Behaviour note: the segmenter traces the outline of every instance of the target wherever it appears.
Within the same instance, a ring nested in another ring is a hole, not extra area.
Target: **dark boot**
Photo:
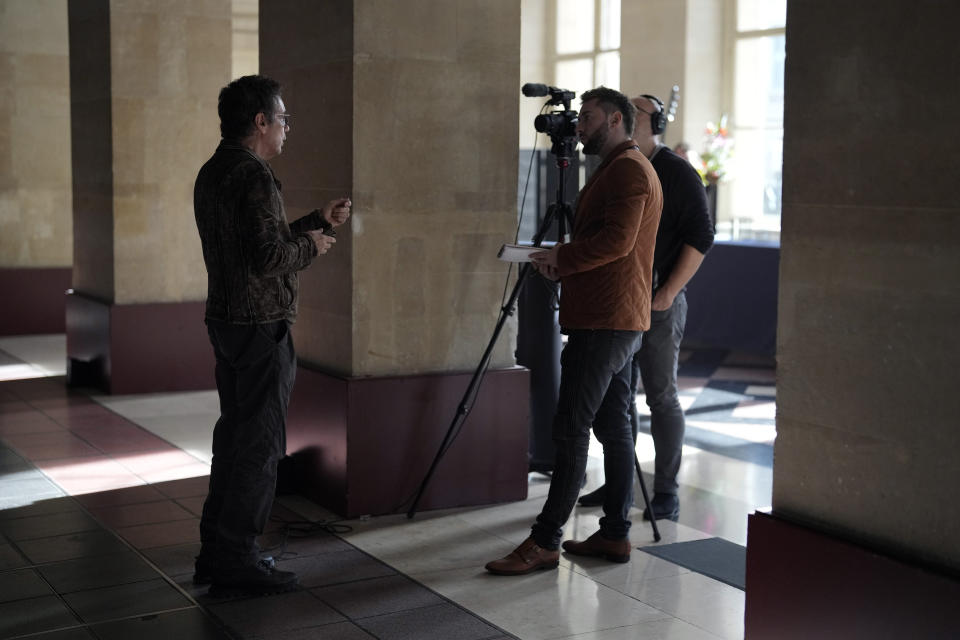
[[[578,503],[581,506],[588,507],[601,506],[605,499],[605,485],[602,485],[592,492],[583,495],[579,498]]]
[[[678,496],[671,494],[656,493],[651,501],[651,507],[657,520],[665,519],[673,521],[677,521],[679,513],[679,501]],[[649,510],[645,509],[643,515],[643,520],[650,520]]]
[[[215,568],[213,573],[209,592],[212,597],[224,597],[238,595],[266,595],[283,593],[295,590],[298,586],[298,580],[296,574],[292,572],[282,571],[275,568],[271,559],[264,559],[253,565],[249,565],[227,568]]]

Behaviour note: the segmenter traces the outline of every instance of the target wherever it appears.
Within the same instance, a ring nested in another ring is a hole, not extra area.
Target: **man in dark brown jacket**
[[[635,453],[628,410],[635,398],[630,385],[631,358],[650,323],[652,265],[656,235],[662,206],[662,194],[657,174],[631,138],[637,109],[624,94],[602,87],[583,93],[577,129],[585,154],[598,154],[603,160],[579,194],[571,242],[531,255],[535,268],[548,277],[561,280],[560,325],[569,338],[561,356],[561,384],[553,435],[557,450],[548,496],[529,537],[508,556],[485,565],[490,573],[516,575],[557,567],[562,530],[574,506],[586,467],[591,425],[603,447],[607,493],[599,530],[584,541],[563,541],[563,550],[576,555],[600,556],[615,562],[628,562],[631,551],[629,533]]]
[[[256,538],[263,531],[273,503],[278,462],[285,452],[285,416],[297,365],[290,329],[297,311],[297,272],[309,266],[317,255],[326,253],[335,241],[329,229],[346,221],[350,214],[350,199],[340,198],[288,225],[279,184],[267,160],[280,154],[291,124],[276,81],[260,76],[244,76],[221,90],[218,103],[223,138],[212,158],[200,169],[195,185],[194,210],[208,275],[208,292],[205,319],[216,359],[215,377],[222,411],[213,433],[213,455],[208,493],[200,521],[201,549],[195,567],[194,583],[211,583],[211,594],[283,592],[297,587],[297,576],[260,559]]]

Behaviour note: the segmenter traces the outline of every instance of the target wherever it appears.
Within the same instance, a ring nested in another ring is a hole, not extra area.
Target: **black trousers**
[[[273,504],[277,475],[277,465],[285,452],[285,421],[296,370],[296,360],[289,322],[283,321],[252,325],[236,325],[207,321],[208,332],[216,359],[215,375],[220,402],[221,415],[213,430],[213,453],[208,495],[204,504],[200,526],[202,546],[200,557],[218,567],[233,567],[257,563],[259,551],[255,538],[264,531]]]

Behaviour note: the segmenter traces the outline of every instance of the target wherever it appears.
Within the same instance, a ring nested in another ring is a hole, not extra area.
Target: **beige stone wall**
[[[631,96],[643,93],[655,94],[666,102],[669,98],[671,87],[678,83],[682,91],[686,91],[687,82],[685,76],[687,20],[687,0],[648,0],[644,2],[622,2],[621,10],[621,91]],[[671,146],[681,138],[680,122],[676,122],[668,128],[663,141]]]
[[[216,104],[218,90],[229,81],[231,58],[231,5],[229,0],[207,0],[172,4],[161,0],[111,1],[110,10],[115,258],[115,303],[174,302],[205,299],[206,277],[192,210],[192,189],[197,170],[213,151],[220,138]]]
[[[474,369],[495,325],[507,267],[495,258],[498,247],[511,238],[515,224],[520,33],[520,6],[512,0],[422,0],[400,3],[383,0],[355,0],[350,11],[342,4],[288,3],[261,14],[261,70],[283,82],[285,99],[295,119],[284,154],[274,163],[282,180],[291,219],[335,196],[351,194],[355,213],[332,253],[319,259],[301,278],[301,304],[296,336],[300,357],[323,368],[350,375],[378,375]],[[492,365],[512,365],[513,325],[501,335]]]
[[[73,193],[73,234],[74,238],[73,289],[106,302],[114,299],[113,167],[112,110],[110,65],[109,2],[68,3],[70,38],[70,101],[71,123],[71,158]]]
[[[70,113],[67,8],[67,0],[1,0],[0,5],[0,159],[0,267],[66,267],[72,265],[72,211]]]
[[[554,84],[554,70],[548,62],[553,39],[548,32],[548,25],[552,15],[549,0],[521,0],[521,33],[520,84],[533,83]],[[534,128],[534,120],[539,113],[546,99],[523,96],[518,85],[517,92],[519,103],[519,149],[533,149],[535,141],[537,149],[550,149],[550,138],[544,134],[538,134]],[[571,109],[578,109],[579,103],[577,99],[571,103]],[[527,167],[521,167],[521,173],[525,171]]]
[[[621,89],[630,96],[650,92],[667,102],[674,84],[680,87],[679,107],[663,138],[664,143],[672,147],[681,141],[687,141],[695,150],[700,147],[705,122],[718,119],[721,110],[724,64],[723,39],[726,2],[722,0],[646,0],[642,2],[622,2]]]
[[[356,2],[354,169],[354,194],[358,208],[354,237],[355,372],[367,374],[471,369],[477,364],[495,323],[507,268],[494,256],[502,243],[511,240],[516,217],[517,136],[520,38],[520,7],[513,0],[436,0],[407,3],[369,0]],[[501,335],[493,365],[512,365],[513,330]]]
[[[681,141],[686,141],[695,149],[700,149],[702,142],[705,125],[708,121],[716,121],[729,107],[725,105],[725,73],[732,72],[725,63],[725,27],[727,16],[726,6],[731,3],[721,0],[687,0],[684,69],[684,74],[681,83],[681,99],[675,122],[670,125],[672,131],[667,137],[671,146]]]
[[[260,16],[260,72],[281,82],[286,107],[293,117],[283,154],[271,162],[283,185],[283,193],[288,219],[294,220],[331,199],[351,194],[353,175],[354,106],[353,101],[353,8],[351,3],[283,2]],[[349,228],[340,230],[336,247],[300,274],[299,318],[294,328],[295,341],[300,358],[333,373],[350,374],[352,370],[353,316],[352,232],[362,224],[364,203],[353,194],[355,214]]]
[[[232,0],[232,66],[231,79],[257,74],[259,69],[259,43],[258,39],[259,31],[259,0]]]
[[[955,507],[960,475],[956,360],[960,350],[960,209],[952,160],[960,131],[956,110],[960,95],[954,69],[957,10],[953,4],[888,0],[873,3],[868,16],[852,5],[810,0],[788,4],[784,162],[784,196],[778,339],[778,404],[773,509],[954,569],[960,569],[960,511]]]

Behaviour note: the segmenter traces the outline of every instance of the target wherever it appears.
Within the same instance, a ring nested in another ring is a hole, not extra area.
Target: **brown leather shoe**
[[[628,538],[617,540],[609,540],[602,537],[598,531],[582,542],[572,540],[564,541],[562,545],[564,551],[576,555],[602,557],[613,562],[624,563],[629,561],[632,548]]]
[[[492,561],[485,565],[486,570],[492,573],[500,575],[521,575],[538,570],[553,569],[558,566],[559,556],[559,550],[549,550],[539,547],[531,536],[507,556],[498,560]]]

